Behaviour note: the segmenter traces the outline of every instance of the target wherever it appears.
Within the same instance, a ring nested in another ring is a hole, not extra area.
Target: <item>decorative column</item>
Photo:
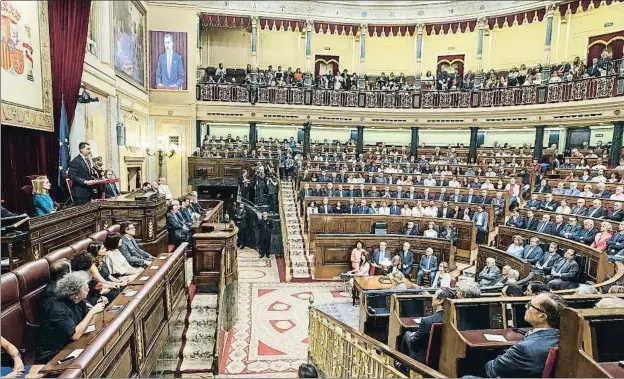
[[[93,18],[94,34],[98,57],[101,62],[109,66],[111,65],[111,50],[110,7],[112,3],[108,1],[97,1],[93,3]]]
[[[611,166],[616,167],[619,165],[619,162],[622,157],[622,148],[624,133],[624,121],[614,122],[614,128],[612,141],[612,145],[610,153],[610,157],[609,162]]]
[[[482,17],[477,19],[478,33],[477,58],[477,72],[475,76],[474,88],[478,88],[480,85],[483,78],[483,64],[482,59],[483,53],[484,35],[485,27],[487,20],[485,17]]]
[[[196,57],[197,67],[203,67],[202,57],[201,36],[201,12],[197,12],[196,25]],[[198,76],[198,82],[201,77],[201,75]]]
[[[542,79],[547,82],[548,82],[550,75],[550,60],[551,46],[553,26],[553,21],[554,13],[557,7],[557,3],[550,3],[546,8],[546,31],[544,53],[544,62],[542,72]]]
[[[480,127],[470,127],[470,143],[469,158],[469,162],[471,163],[475,163],[477,155],[477,139],[479,128]]]
[[[196,147],[201,147],[202,145],[202,138],[203,140],[202,131],[202,121],[198,120],[196,120]]]
[[[422,49],[423,39],[423,33],[425,25],[424,23],[419,23],[416,27],[417,32],[416,49],[416,63],[415,72],[417,76],[422,73],[421,72]]]
[[[258,29],[257,31],[258,21],[258,17],[254,15],[251,19],[251,62],[252,68],[254,72],[257,67],[258,58],[257,53]]]
[[[256,150],[257,138],[257,122],[253,121],[249,121],[249,134],[248,138],[249,142],[249,152]]]
[[[313,79],[312,74],[312,53],[311,44],[313,25],[314,25],[313,20],[309,19],[305,23],[306,31],[306,38],[305,42],[306,44],[306,69],[304,75],[304,86],[312,86]]]
[[[540,163],[542,158],[543,144],[545,127],[544,125],[540,125],[536,127],[535,139],[534,148],[534,152],[533,157],[538,159]]]
[[[304,126],[303,146],[303,150],[304,160],[310,153],[310,138],[311,124],[310,122],[306,122],[303,126]]]
[[[411,140],[410,151],[410,155],[416,158],[418,157],[419,134],[419,127],[412,127],[411,130]]]
[[[363,153],[364,149],[364,139],[363,141],[364,133],[364,126],[358,125],[357,128],[357,133],[356,150],[356,154],[358,157]]]
[[[365,46],[366,37],[366,33],[368,28],[367,24],[361,24],[360,27],[360,73],[358,79],[358,89],[365,89],[365,81],[366,83],[365,77],[366,73],[365,68],[366,44]]]

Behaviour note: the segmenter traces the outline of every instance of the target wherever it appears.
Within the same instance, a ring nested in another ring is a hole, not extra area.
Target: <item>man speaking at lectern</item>
[[[88,157],[91,151],[91,147],[89,143],[85,142],[79,142],[79,155],[74,158],[70,163],[68,169],[68,176],[72,183],[71,192],[75,205],[79,205],[87,203],[91,199],[92,189],[89,187],[97,181],[93,179],[92,172],[92,164]]]

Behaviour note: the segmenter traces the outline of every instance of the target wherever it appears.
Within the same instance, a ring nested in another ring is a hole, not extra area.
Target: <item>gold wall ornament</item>
[[[109,220],[104,220],[103,223],[103,229],[108,229],[109,226],[108,221]]]
[[[165,299],[166,303],[166,308],[169,315],[171,314],[172,302],[171,296],[171,292],[170,285],[165,285],[166,297]]]
[[[139,367],[140,366],[143,360],[143,332],[142,323],[138,322],[134,325],[136,325],[135,331],[136,335],[136,345],[137,359],[139,363]]]
[[[33,260],[35,260],[39,259],[39,246],[37,243],[33,248]]]
[[[153,239],[154,235],[154,226],[153,219],[150,218],[148,224],[148,237],[149,239]]]

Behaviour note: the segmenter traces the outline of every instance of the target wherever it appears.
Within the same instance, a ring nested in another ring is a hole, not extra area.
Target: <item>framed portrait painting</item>
[[[48,14],[47,2],[39,1],[1,1],[1,34],[0,47],[1,67],[0,71],[1,79],[1,124],[24,127],[48,131],[54,131],[52,92],[51,83],[51,69]]]
[[[187,65],[188,59],[187,32],[156,31],[149,31],[149,56],[150,78],[150,89],[162,90],[183,91],[188,89]]]
[[[146,91],[147,74],[145,58],[146,38],[146,13],[144,8],[137,2],[129,0],[113,1],[113,38],[114,60],[114,68],[117,75],[132,84],[141,89]]]

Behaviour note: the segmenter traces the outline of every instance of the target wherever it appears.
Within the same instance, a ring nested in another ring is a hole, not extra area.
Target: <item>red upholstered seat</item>
[[[555,372],[558,356],[558,347],[553,347],[549,349],[549,353],[546,360],[543,372],[541,378],[554,378]]]
[[[120,231],[120,227],[119,223],[108,228],[107,231],[113,233],[119,233]]]
[[[438,369],[440,357],[443,323],[433,323],[431,327],[426,356],[425,364],[430,367],[437,370]]]
[[[43,258],[47,260],[50,265],[54,262],[60,259],[65,258],[69,260],[71,260],[76,254],[76,253],[70,246],[55,250],[49,253],[43,257]]]
[[[91,238],[86,238],[75,243],[70,246],[74,252],[74,256],[82,251],[87,251],[89,246],[94,240]]]
[[[2,336],[13,344],[22,352],[26,351],[26,346],[34,346],[27,332],[25,318],[20,301],[20,296],[18,278],[14,273],[10,272],[1,276],[0,283],[2,296],[1,297],[1,332]]]
[[[21,303],[26,322],[32,326],[38,326],[40,317],[39,312],[39,299],[46,286],[49,281],[49,265],[47,259],[40,259],[19,267],[13,271],[17,277],[19,285],[19,290],[21,299]]]
[[[104,230],[100,231],[91,235],[90,237],[95,241],[97,241],[104,242],[109,232],[107,231],[109,230]]]

